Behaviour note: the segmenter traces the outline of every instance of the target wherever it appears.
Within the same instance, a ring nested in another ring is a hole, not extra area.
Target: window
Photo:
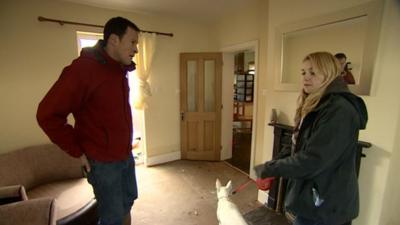
[[[82,48],[87,47],[91,47],[95,45],[98,41],[99,40],[103,38],[103,34],[102,33],[98,33],[86,32],[77,31],[77,37],[78,51],[78,55],[79,55]]]

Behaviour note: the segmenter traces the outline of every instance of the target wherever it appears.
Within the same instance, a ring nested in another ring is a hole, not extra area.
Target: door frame
[[[258,125],[257,120],[257,115],[258,87],[259,67],[258,63],[259,59],[259,45],[258,40],[250,41],[228,46],[222,48],[219,50],[223,53],[223,57],[224,61],[226,57],[224,57],[227,54],[233,54],[240,51],[250,50],[254,51],[255,57],[255,72],[256,76],[254,78],[254,83],[253,88],[254,86],[253,97],[253,112],[252,119],[253,117],[252,125],[253,123],[252,130],[251,146],[250,167],[250,171],[249,175],[251,179],[256,179],[255,173],[252,169],[255,163],[255,145],[257,136],[256,129]],[[232,155],[232,150],[231,146],[223,146],[224,151],[229,153],[226,155]],[[232,63],[224,62],[222,70],[225,71],[230,70],[226,66],[232,65]],[[231,107],[231,111],[233,112],[233,104],[227,104],[223,101],[224,108]],[[233,123],[233,119],[230,120],[230,134],[232,131]],[[227,113],[222,113],[222,117],[226,116],[230,116],[232,119],[232,115],[227,115]],[[222,82],[224,84],[224,73],[223,71]],[[221,123],[224,123],[224,118],[221,118]],[[228,124],[221,124],[221,128],[225,126]],[[230,98],[233,99],[233,91],[231,94]],[[221,160],[226,160],[222,156],[221,152]],[[224,99],[224,93],[222,93],[222,99]],[[222,128],[220,132],[225,132]],[[225,140],[221,140],[222,145]],[[221,138],[223,137],[221,133]],[[232,134],[230,137],[232,138]]]

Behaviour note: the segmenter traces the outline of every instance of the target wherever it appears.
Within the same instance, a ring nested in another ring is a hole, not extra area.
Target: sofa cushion
[[[91,186],[84,177],[79,179],[71,179],[63,181],[60,181],[38,186],[27,192],[28,198],[30,199],[46,197],[53,198],[57,201],[56,202],[57,220],[61,219],[77,211],[91,201],[94,197],[92,186]]]
[[[54,144],[42,144],[44,145],[31,146],[21,149],[5,153],[0,155],[0,186],[21,185],[28,191],[33,188],[44,184],[73,178],[82,178],[83,176],[81,169],[81,163],[79,159],[70,156],[64,152]]]

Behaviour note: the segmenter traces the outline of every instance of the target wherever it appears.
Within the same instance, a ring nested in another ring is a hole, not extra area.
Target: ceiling
[[[234,10],[239,10],[252,2],[256,1],[258,0],[63,0],[65,1],[105,8],[112,9],[141,13],[164,15],[179,17],[190,18],[191,20],[211,23],[216,21],[223,15]]]

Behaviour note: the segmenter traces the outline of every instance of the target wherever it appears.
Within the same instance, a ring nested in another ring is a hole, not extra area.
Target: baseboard
[[[265,204],[268,198],[268,191],[266,191],[258,190],[258,197],[257,199],[260,203]]]
[[[181,152],[179,151],[174,151],[176,152],[171,152],[169,153],[156,156],[153,156],[148,158],[145,161],[146,166],[152,166],[169,162],[181,159]]]

